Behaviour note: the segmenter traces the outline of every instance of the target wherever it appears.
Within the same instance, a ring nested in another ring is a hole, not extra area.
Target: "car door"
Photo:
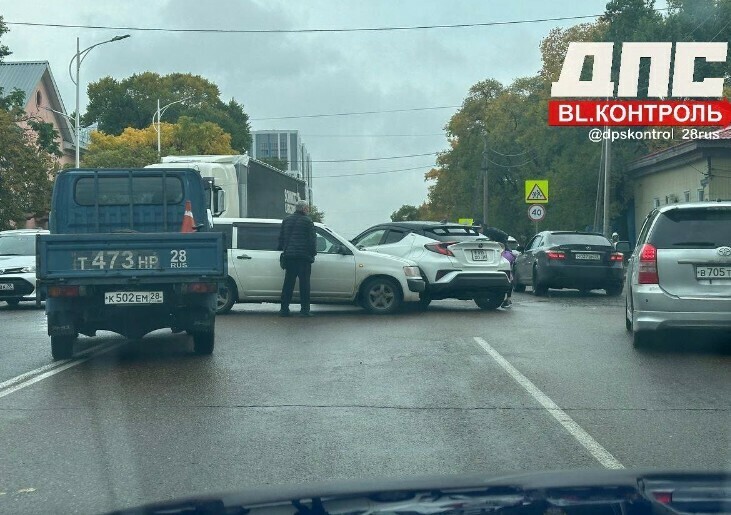
[[[230,269],[234,270],[240,300],[276,300],[280,299],[284,275],[279,263],[279,257],[281,253],[278,249],[278,241],[281,223],[251,222],[235,223],[235,248],[230,249]]]
[[[356,271],[355,257],[349,249],[333,235],[318,226],[316,232],[316,239],[317,255],[312,266],[311,279],[311,295],[312,301],[333,301],[351,299],[355,296]]]
[[[520,267],[518,273],[519,273],[522,284],[532,284],[532,270],[536,260],[536,254],[540,249],[543,239],[543,235],[539,234],[534,237],[528,245],[524,253],[519,256],[520,262],[518,265]]]

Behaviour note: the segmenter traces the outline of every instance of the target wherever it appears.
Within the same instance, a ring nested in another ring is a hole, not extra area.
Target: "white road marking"
[[[4,397],[24,388],[89,360],[93,357],[106,353],[122,345],[125,342],[119,342],[111,345],[103,344],[91,348],[77,354],[77,359],[63,360],[46,365],[20,375],[0,383],[0,398]]]
[[[610,469],[623,469],[624,467],[616,458],[603,447],[545,394],[481,337],[474,337],[474,339],[505,371],[537,401],[604,467]]]

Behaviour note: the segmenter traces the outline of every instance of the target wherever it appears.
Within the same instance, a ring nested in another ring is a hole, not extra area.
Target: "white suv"
[[[41,300],[36,291],[36,235],[41,234],[47,234],[48,230],[35,229],[0,231],[0,301],[4,301],[10,306],[17,306],[20,301],[34,301],[39,304]]]
[[[479,234],[474,227],[436,222],[405,221],[384,223],[369,228],[351,241],[358,248],[407,259],[416,262],[425,278],[426,288],[421,296],[420,305],[424,308],[433,300],[452,298],[475,301],[478,307],[484,310],[493,310],[500,307],[511,287],[509,278],[510,264],[502,255],[503,246]]]
[[[404,302],[417,302],[425,284],[418,267],[411,261],[360,250],[322,224],[315,223],[318,253],[312,266],[311,281],[311,304],[359,304],[371,313],[384,314],[397,311]],[[219,291],[217,314],[228,312],[236,302],[253,303],[270,302],[275,303],[280,301],[284,272],[278,263],[281,252],[277,249],[281,220],[234,218],[216,218],[213,229],[224,233],[228,249],[228,262],[229,278]],[[298,289],[295,289],[293,302],[298,303]]]

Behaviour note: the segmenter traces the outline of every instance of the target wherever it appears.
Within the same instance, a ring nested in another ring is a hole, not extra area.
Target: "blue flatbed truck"
[[[94,336],[98,330],[112,331],[136,340],[155,329],[169,328],[174,332],[186,331],[192,337],[194,351],[198,354],[213,353],[215,341],[215,311],[218,286],[227,276],[226,250],[222,233],[213,231],[207,207],[207,184],[196,170],[159,169],[76,169],[59,172],[54,184],[49,225],[50,234],[39,235],[37,243],[37,275],[40,287],[46,298],[46,311],[52,354],[55,359],[73,358],[74,344],[79,334]],[[183,220],[190,213],[196,224],[192,232],[183,232]]]

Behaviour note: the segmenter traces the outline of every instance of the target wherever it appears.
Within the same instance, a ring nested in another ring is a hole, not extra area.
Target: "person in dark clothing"
[[[504,308],[508,308],[512,307],[512,269],[516,258],[515,257],[508,245],[508,241],[509,235],[503,231],[499,229],[491,227],[483,227],[483,234],[492,240],[502,244],[503,248],[502,256],[511,264],[511,271],[509,277],[511,281],[511,286],[501,307]]]
[[[303,200],[299,200],[296,205],[295,213],[286,217],[281,224],[278,249],[282,251],[283,266],[285,270],[285,276],[282,289],[280,316],[290,316],[289,308],[292,298],[296,280],[299,279],[299,287],[301,311],[301,316],[312,316],[310,312],[310,283],[311,267],[317,253],[316,248],[316,236],[314,224],[308,215],[309,211],[309,204]]]

